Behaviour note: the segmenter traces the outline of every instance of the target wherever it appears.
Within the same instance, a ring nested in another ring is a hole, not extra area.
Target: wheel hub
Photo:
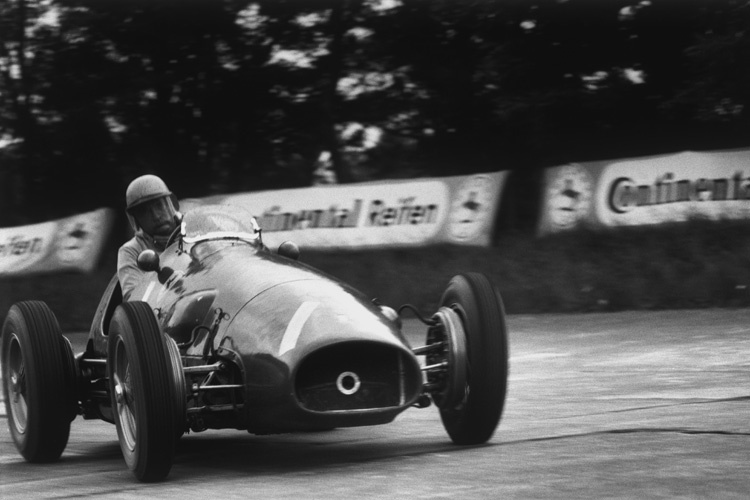
[[[10,376],[10,391],[12,394],[12,399],[14,403],[18,401],[20,397],[21,393],[21,389],[20,385],[19,376],[15,373]]]
[[[121,383],[117,383],[114,388],[116,402],[119,404],[124,404],[125,400],[125,390],[122,384]]]
[[[462,403],[466,397],[467,377],[467,356],[466,339],[462,321],[460,317],[451,307],[441,307],[433,317],[436,325],[428,330],[428,343],[432,344],[442,342],[444,347],[427,355],[426,361],[430,365],[442,367],[428,373],[428,382],[435,385],[436,389],[431,392],[432,398],[440,409],[454,408]]]

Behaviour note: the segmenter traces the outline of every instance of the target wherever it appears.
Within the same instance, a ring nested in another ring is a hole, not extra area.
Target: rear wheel
[[[508,365],[508,338],[504,309],[500,295],[496,288],[485,275],[478,273],[467,273],[452,277],[442,297],[440,310],[436,317],[458,317],[459,327],[443,324],[447,344],[455,357],[464,357],[466,362],[448,360],[448,380],[461,380],[461,387],[448,388],[448,394],[443,398],[436,400],[445,429],[455,444],[467,445],[484,443],[491,438],[501,418],[507,389]],[[451,344],[451,335],[460,340]],[[465,340],[465,347],[461,347],[461,335]]]
[[[177,397],[174,393],[173,372],[167,337],[161,332],[153,312],[147,303],[134,301],[121,304],[114,312],[109,331],[108,352],[109,382],[115,421],[122,453],[129,468],[139,480],[146,482],[160,480],[167,476],[172,466],[178,433],[176,429]]]
[[[67,445],[71,421],[76,415],[77,403],[75,362],[67,339],[63,337],[56,317],[43,301],[26,301],[14,304],[10,309],[3,325],[0,357],[2,366],[3,386],[7,417],[12,438],[19,452],[28,462],[50,462],[58,459]]]

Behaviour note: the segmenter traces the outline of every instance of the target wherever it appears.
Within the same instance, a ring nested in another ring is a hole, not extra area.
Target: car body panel
[[[234,427],[260,433],[387,423],[415,402],[421,393],[423,379],[419,364],[397,323],[385,316],[379,307],[355,289],[300,262],[272,253],[262,244],[259,234],[249,233],[248,226],[226,232],[222,213],[227,207],[208,207],[186,214],[181,236],[160,255],[158,271],[147,273],[130,298],[147,302],[154,310],[161,329],[176,340],[186,367],[222,362],[232,366],[222,375],[243,389],[225,391],[226,395],[213,399],[205,397],[188,405],[201,418],[192,422],[196,429]],[[106,357],[107,322],[122,295],[114,277],[103,297],[92,325],[87,357]],[[212,231],[191,233],[191,223],[204,224],[209,217]],[[234,226],[240,216],[234,211],[228,225]],[[234,411],[213,411],[230,405]],[[193,383],[205,384],[196,377]]]

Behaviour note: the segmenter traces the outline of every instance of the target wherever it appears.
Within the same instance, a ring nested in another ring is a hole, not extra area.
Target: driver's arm
[[[130,295],[134,289],[142,279],[144,273],[137,265],[137,258],[140,250],[126,243],[118,250],[117,269],[118,279],[122,288],[123,300],[126,301],[130,300]]]

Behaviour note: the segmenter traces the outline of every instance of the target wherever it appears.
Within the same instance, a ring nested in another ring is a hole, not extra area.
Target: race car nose
[[[413,403],[421,393],[421,371],[417,362],[407,353],[393,346],[366,341],[350,341],[322,348],[310,354],[299,364],[294,383],[295,393],[300,405],[307,410],[319,412],[337,412],[351,410],[370,410],[397,407]]]

